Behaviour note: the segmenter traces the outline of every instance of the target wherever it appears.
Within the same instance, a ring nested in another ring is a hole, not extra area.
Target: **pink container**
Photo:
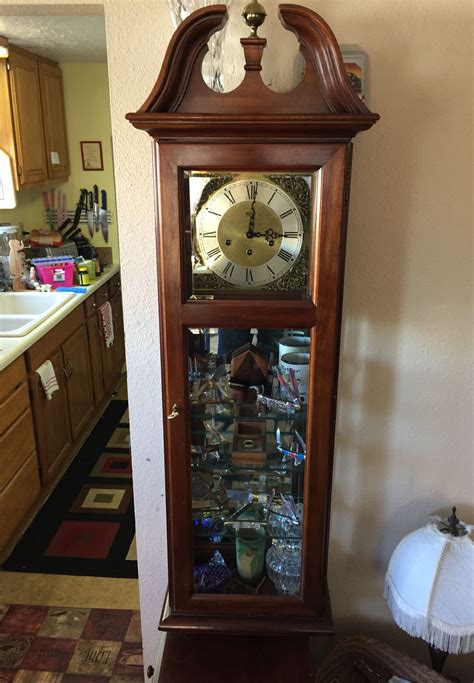
[[[32,262],[35,267],[39,280],[44,284],[50,284],[54,290],[59,287],[68,287],[73,285],[75,267],[73,259],[69,259],[64,257],[44,259],[33,259]]]

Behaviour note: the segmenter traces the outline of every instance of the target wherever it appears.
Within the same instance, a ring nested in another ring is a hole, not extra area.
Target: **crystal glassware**
[[[266,557],[266,562],[267,574],[274,584],[278,594],[291,596],[300,594],[301,572],[301,542],[293,544],[289,543],[277,542],[268,551]]]

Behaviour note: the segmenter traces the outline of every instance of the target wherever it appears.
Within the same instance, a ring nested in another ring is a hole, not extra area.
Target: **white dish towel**
[[[108,348],[112,346],[114,342],[113,312],[110,302],[106,301],[105,303],[100,306],[99,311],[100,313],[103,331],[103,336],[106,348]]]
[[[59,390],[59,386],[56,377],[55,373],[54,368],[50,360],[46,360],[36,371],[36,372],[40,377],[43,389],[47,399],[52,401],[52,395],[55,391]]]

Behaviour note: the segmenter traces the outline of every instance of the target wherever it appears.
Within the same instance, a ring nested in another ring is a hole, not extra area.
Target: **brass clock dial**
[[[239,288],[258,288],[268,285],[284,276],[294,265],[303,249],[304,227],[300,211],[290,195],[279,185],[264,179],[242,178],[226,184],[215,191],[201,207],[196,218],[196,232],[197,250],[204,265],[223,281]]]

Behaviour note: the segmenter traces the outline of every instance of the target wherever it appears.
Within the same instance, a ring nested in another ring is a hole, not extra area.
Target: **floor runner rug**
[[[113,400],[109,405],[72,463],[12,553],[3,565],[3,570],[14,571],[87,576],[102,576],[126,578],[137,578],[130,442],[127,400]]]

